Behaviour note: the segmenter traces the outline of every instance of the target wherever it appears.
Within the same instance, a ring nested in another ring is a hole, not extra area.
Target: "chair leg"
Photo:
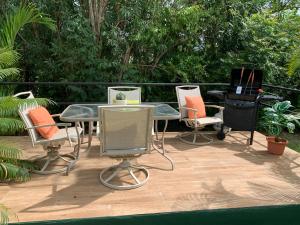
[[[127,169],[130,174],[134,179],[137,184],[140,184],[140,182],[134,174],[132,169],[131,168],[127,168]]]
[[[204,133],[199,131],[200,130],[195,130],[191,132],[186,132],[178,135],[178,138],[183,142],[188,144],[197,145],[204,145],[211,144],[213,141],[213,139],[208,137]],[[201,142],[197,142],[197,137],[201,137],[208,141]],[[192,137],[192,140],[188,140],[191,139]]]
[[[100,182],[104,185],[110,188],[118,190],[125,190],[132,189],[140,187],[145,184],[148,180],[149,176],[149,174],[148,170],[143,167],[135,166],[131,164],[129,160],[125,159],[123,159],[123,161],[119,164],[115,166],[110,167],[103,170],[101,172],[99,175]],[[120,173],[124,170],[128,172],[129,176],[130,175],[134,182],[131,182],[134,184],[127,184],[123,185],[123,184],[118,185],[111,182],[114,178],[120,178]],[[134,171],[139,171],[144,173],[146,177],[142,180],[140,180],[135,176]],[[112,173],[109,175],[107,175],[108,171],[109,171],[112,170]]]
[[[40,171],[43,172],[44,172],[50,163],[52,161],[49,159],[48,158],[46,162]]]
[[[41,169],[38,170],[36,169],[32,172],[43,175],[59,173],[63,173],[65,172],[67,174],[69,170],[73,167],[74,167],[75,163],[77,160],[75,156],[71,154],[59,154],[59,151],[60,145],[56,145],[58,146],[44,146],[44,148],[47,152],[47,155],[39,158],[34,161],[40,163],[42,162],[40,161],[46,161],[42,164]],[[53,163],[59,159],[61,159],[67,163],[64,165],[58,165]],[[49,169],[47,168],[51,165],[56,166],[60,168],[53,169]]]
[[[193,144],[195,144],[196,143],[197,135],[195,132],[194,134],[193,137],[194,135],[193,140]]]

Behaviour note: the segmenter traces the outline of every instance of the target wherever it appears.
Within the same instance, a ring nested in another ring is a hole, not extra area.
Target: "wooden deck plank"
[[[283,156],[276,156],[266,153],[266,141],[263,135],[256,133],[253,146],[246,146],[247,133],[235,132],[223,142],[219,142],[206,146],[192,146],[181,142],[175,138],[175,133],[167,133],[166,146],[169,156],[175,161],[175,171],[169,171],[170,167],[169,163],[155,151],[136,160],[149,168],[150,178],[147,184],[138,189],[125,191],[117,191],[104,187],[99,181],[98,177],[100,170],[116,163],[113,159],[99,157],[98,141],[94,137],[93,148],[88,152],[83,152],[80,159],[68,177],[61,174],[47,176],[33,175],[31,181],[18,184],[0,184],[0,202],[10,208],[18,215],[19,221],[50,220],[59,219],[122,215],[205,209],[245,207],[251,206],[272,205],[300,203],[300,154],[287,148]],[[0,140],[15,144],[22,149],[26,158],[30,158],[43,152],[41,147],[32,148],[29,137],[0,137]],[[64,146],[63,151],[71,151],[70,147]]]

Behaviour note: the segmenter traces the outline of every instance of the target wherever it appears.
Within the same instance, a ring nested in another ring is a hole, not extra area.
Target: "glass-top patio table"
[[[154,103],[147,103],[146,105],[155,105],[153,118],[154,120],[154,128],[155,134],[153,140],[153,146],[155,150],[156,150],[171,162],[172,170],[174,169],[174,165],[172,159],[166,155],[164,140],[165,132],[167,128],[168,122],[170,120],[176,120],[180,118],[179,112],[168,104]],[[60,118],[62,121],[69,122],[75,122],[77,128],[80,122],[89,122],[89,144],[88,148],[90,148],[90,145],[92,137],[92,128],[94,122],[99,121],[98,112],[98,106],[103,106],[108,104],[104,104],[98,103],[100,104],[74,104],[69,106],[61,113]],[[160,139],[158,132],[158,121],[160,120],[165,121],[164,127]],[[80,150],[80,141],[78,141],[78,147]]]

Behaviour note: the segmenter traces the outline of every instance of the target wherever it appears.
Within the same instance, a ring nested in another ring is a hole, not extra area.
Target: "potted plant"
[[[116,95],[115,103],[121,105],[126,105],[127,103],[126,95],[124,93],[120,92]]]
[[[300,126],[300,121],[299,123],[300,118],[299,114],[296,114],[292,112],[293,107],[289,101],[285,101],[281,102],[277,102],[273,105],[271,107],[267,107],[263,109],[263,114],[262,118],[260,122],[260,126],[264,129],[268,136],[266,137],[268,144],[268,151],[273,154],[282,155],[284,151],[285,147],[288,143],[288,141],[284,139],[279,137],[283,130],[286,128],[289,133],[293,133],[296,127],[296,125]]]

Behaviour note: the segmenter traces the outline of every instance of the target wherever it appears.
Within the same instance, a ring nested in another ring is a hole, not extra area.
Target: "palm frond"
[[[2,225],[4,225],[8,224],[9,220],[9,209],[3,205],[1,203],[0,206],[0,224]]]
[[[36,104],[43,106],[52,105],[56,104],[55,103],[54,101],[44,98],[23,99],[11,96],[8,96],[4,97],[0,97],[0,117],[14,117],[18,118],[18,111],[20,106],[27,104],[27,105]]]
[[[22,152],[18,149],[14,147],[7,145],[9,144],[1,143],[0,148],[0,158],[7,158],[15,160],[20,159],[22,155]]]
[[[19,74],[19,69],[17,68],[7,68],[1,69],[0,67],[0,80],[1,80],[7,77],[11,77]]]
[[[25,127],[23,122],[20,120],[18,112],[19,108],[25,105],[32,105],[30,104],[45,106],[52,104],[57,104],[53,101],[45,98],[22,99],[21,99],[17,97],[9,96],[5,96],[7,97],[0,97],[0,135],[12,135],[17,133],[23,131]]]
[[[0,48],[0,67],[4,68],[15,65],[18,61],[20,57],[18,53],[14,50],[10,48]]]
[[[18,219],[17,215],[4,205],[2,204],[0,204],[0,223],[1,225],[5,225],[8,224],[10,217],[15,218],[18,220]]]
[[[30,174],[28,170],[28,169],[20,167],[11,163],[4,162],[0,162],[0,181],[28,181],[30,178]]]
[[[288,73],[291,77],[299,68],[300,70],[300,48],[298,49],[297,49],[292,57],[290,62],[288,66]]]
[[[22,155],[22,151],[5,143],[0,143],[0,181],[26,181],[30,179],[30,175],[29,172],[37,168],[37,165],[30,161],[21,159]]]
[[[13,66],[18,62],[19,58],[19,54],[15,51],[10,48],[6,47],[4,48],[0,48],[0,80],[4,79],[4,78],[13,76],[19,74],[19,69]]]
[[[24,124],[20,119],[16,118],[1,118],[0,123],[0,135],[14,135],[19,132],[21,132],[25,129],[25,125]]]
[[[25,125],[24,124],[20,119],[16,118],[1,118],[0,116],[0,135],[13,135],[24,130],[25,129]]]
[[[24,168],[30,171],[30,172],[35,169],[41,169],[37,164],[31,161],[26,160],[22,160],[21,159],[17,160],[16,165],[17,165],[22,168]]]
[[[37,23],[45,25],[49,28],[53,30],[55,29],[55,25],[54,21],[45,14],[40,12],[34,4],[31,3],[26,5],[25,4],[21,4],[19,8],[12,14],[9,14],[6,18],[2,26],[3,27],[0,38],[0,46],[13,46],[17,34],[21,29],[24,26],[29,23]]]

